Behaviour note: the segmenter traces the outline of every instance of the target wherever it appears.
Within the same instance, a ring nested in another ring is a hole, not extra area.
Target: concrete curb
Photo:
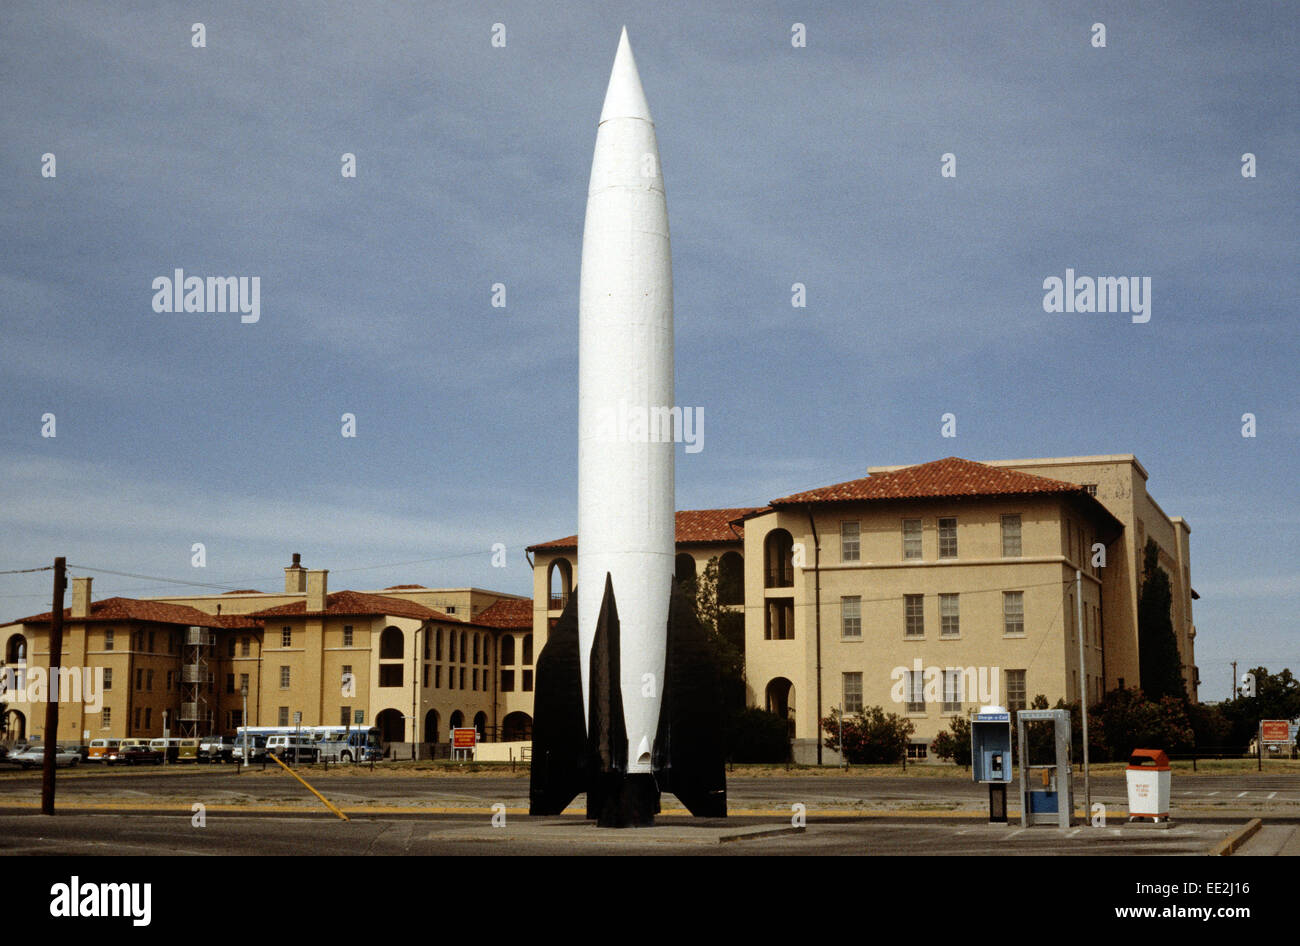
[[[1208,852],[1210,856],[1230,856],[1260,829],[1263,821],[1259,818],[1253,818],[1241,828],[1217,844]]]

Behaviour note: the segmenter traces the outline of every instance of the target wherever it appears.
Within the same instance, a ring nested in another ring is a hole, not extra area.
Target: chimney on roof
[[[84,618],[89,616],[91,611],[91,593],[92,577],[72,577],[72,597],[70,614],[72,618]]]
[[[293,553],[293,561],[291,566],[285,568],[285,593],[303,593],[306,589],[306,572],[302,567],[300,553]]]
[[[327,604],[327,582],[328,570],[311,570],[306,572],[306,612],[324,612]]]

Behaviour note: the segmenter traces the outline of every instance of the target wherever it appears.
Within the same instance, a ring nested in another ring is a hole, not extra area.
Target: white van
[[[285,762],[316,762],[319,750],[315,742],[307,734],[300,737],[289,734],[267,736],[266,749],[267,753],[275,755]]]

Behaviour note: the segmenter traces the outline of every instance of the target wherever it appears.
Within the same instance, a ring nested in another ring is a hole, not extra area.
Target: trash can
[[[1171,776],[1168,757],[1163,751],[1154,749],[1135,749],[1131,754],[1126,772],[1129,820],[1150,820],[1156,822],[1168,820]]]

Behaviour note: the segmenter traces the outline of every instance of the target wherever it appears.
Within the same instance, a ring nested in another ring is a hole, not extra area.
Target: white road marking
[[[1271,792],[1268,796],[1268,799],[1273,799],[1278,793],[1277,791],[1273,791],[1275,792]]]
[[[1249,793],[1246,791],[1242,791],[1235,797],[1239,798],[1243,797]]]

